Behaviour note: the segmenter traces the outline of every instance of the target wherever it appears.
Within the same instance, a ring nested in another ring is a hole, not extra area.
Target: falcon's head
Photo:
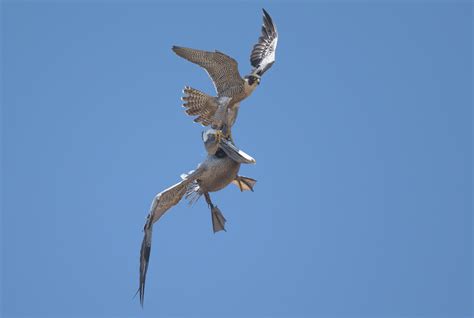
[[[252,74],[244,77],[244,80],[251,86],[255,86],[260,84],[260,76],[256,74]]]

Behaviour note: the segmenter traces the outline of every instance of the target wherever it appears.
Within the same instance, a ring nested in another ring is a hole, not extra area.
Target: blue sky
[[[40,3],[7,1],[2,6],[2,317],[472,317],[472,5],[468,2],[338,3],[238,2],[224,6],[214,3],[190,4],[111,2]],[[225,52],[238,60],[242,76],[250,70],[249,53],[260,32],[262,6],[271,13],[281,33],[276,62],[252,96],[243,102],[233,134],[238,145],[258,160],[256,166],[243,166],[240,173],[258,180],[254,193],[241,193],[233,185],[212,196],[228,220],[228,233],[212,234],[210,212],[202,199],[191,208],[183,201],[156,224],[144,309],[132,298],[138,286],[138,258],[143,226],[153,195],[178,181],[180,174],[194,168],[206,156],[200,137],[202,129],[183,114],[179,98],[184,84],[212,93],[212,84],[203,70],[171,53],[172,44]]]

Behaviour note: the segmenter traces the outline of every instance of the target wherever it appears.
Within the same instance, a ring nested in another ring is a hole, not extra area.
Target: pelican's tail
[[[190,183],[187,187],[185,195],[185,199],[187,199],[189,203],[189,205],[191,205],[198,201],[202,194],[200,190],[199,183],[198,185],[197,181],[193,181],[195,182]]]

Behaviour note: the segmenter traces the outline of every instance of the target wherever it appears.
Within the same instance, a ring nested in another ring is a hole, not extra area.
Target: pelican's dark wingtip
[[[141,285],[137,290],[133,297],[133,300],[140,292],[140,304],[142,308],[144,308],[144,304],[142,294],[141,290],[142,292]]]
[[[139,289],[140,293],[140,304],[143,309],[144,307],[144,287],[142,290],[141,288]]]
[[[150,256],[151,249],[152,233],[152,227],[153,223],[152,219],[152,215],[149,215],[146,223],[144,227],[144,236],[141,247],[140,254],[139,287],[137,293],[139,293],[140,303],[143,309],[144,303],[144,298],[146,277]]]

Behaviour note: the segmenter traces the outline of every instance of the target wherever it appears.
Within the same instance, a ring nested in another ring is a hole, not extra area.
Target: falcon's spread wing
[[[275,53],[278,39],[278,35],[276,27],[273,22],[269,14],[262,8],[264,14],[261,35],[258,40],[258,43],[254,45],[250,58],[251,65],[255,68],[252,72],[257,74],[261,76],[272,66],[275,61]]]
[[[243,85],[243,81],[238,70],[238,64],[234,59],[219,51],[211,52],[188,48],[173,46],[172,49],[177,55],[194,63],[197,64],[205,69],[211,78],[216,90],[219,95],[231,88],[236,86]]]
[[[138,291],[141,304],[143,307],[146,276],[149,262],[152,238],[152,228],[154,223],[168,210],[179,202],[186,192],[188,186],[200,176],[204,169],[202,168],[198,168],[190,174],[185,177],[182,181],[163,191],[156,195],[154,199],[144,227],[144,236],[141,247],[140,256],[140,272],[139,287]]]

